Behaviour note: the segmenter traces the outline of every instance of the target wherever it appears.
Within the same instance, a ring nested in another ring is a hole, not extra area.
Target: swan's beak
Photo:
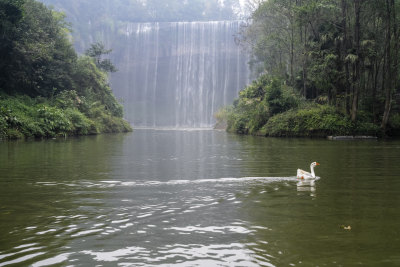
[[[321,164],[317,163],[316,163],[317,166]]]

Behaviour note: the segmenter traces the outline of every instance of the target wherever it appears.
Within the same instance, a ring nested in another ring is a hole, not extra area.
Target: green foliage
[[[54,136],[57,134],[66,134],[72,130],[72,125],[65,113],[61,110],[55,107],[48,106],[44,106],[37,109],[39,121],[41,125],[50,136]]]
[[[278,113],[283,112],[289,109],[297,107],[300,100],[299,96],[294,92],[292,88],[285,85],[281,79],[272,79],[266,75],[262,75],[250,85],[240,92],[239,99],[235,101],[232,109],[225,111],[231,113],[224,116],[227,117],[227,130],[243,134],[255,134],[260,128],[266,124],[270,117]]]
[[[77,95],[72,98],[87,97],[91,102],[100,101],[115,116],[122,117],[122,107],[116,100],[108,84],[106,72],[101,71],[116,71],[115,67],[108,60],[101,60],[101,56],[110,52],[112,50],[107,50],[100,44],[95,44],[87,53],[95,59],[85,56],[78,58],[69,40],[68,27],[64,20],[64,14],[48,9],[42,4],[33,0],[26,0],[22,6],[24,15],[16,25],[16,35],[12,40],[14,44],[12,48],[11,55],[6,61],[1,63],[8,67],[0,75],[0,80],[3,84],[0,89],[9,94],[26,94],[33,97],[41,96],[46,97],[53,97],[64,92],[76,91]]]
[[[389,121],[390,130],[392,135],[396,136],[400,136],[400,114],[398,113],[393,115],[392,115]]]
[[[227,106],[220,108],[214,115],[215,120],[216,118],[216,124],[214,128],[217,129],[226,129],[227,127],[227,123],[229,119],[229,117],[232,113],[233,106]]]
[[[68,118],[71,124],[71,128],[70,131],[71,133],[72,131],[73,135],[80,135],[97,134],[98,130],[93,122],[82,113],[78,110],[73,108],[68,108],[65,112],[66,117]]]
[[[8,127],[7,120],[6,122],[5,116],[4,118],[1,114],[0,116],[0,140],[1,138],[1,137],[6,135],[6,131]]]
[[[353,128],[350,120],[343,115],[337,113],[334,108],[326,105],[309,104],[298,109],[294,109],[277,115],[271,118],[265,126],[266,134],[268,136],[317,136],[324,137],[328,135],[346,135],[351,134]]]
[[[282,85],[282,81],[277,79],[273,79],[270,84],[266,89],[266,101],[269,107],[269,111],[270,116],[277,114],[298,106],[300,99],[299,97],[292,88]]]
[[[71,90],[67,91],[64,91],[57,95],[56,99],[53,100],[54,104],[58,107],[65,110],[69,108],[76,108],[80,110],[81,110],[85,103],[84,98],[80,97],[75,90]]]
[[[322,105],[314,102],[310,102],[299,96],[294,89],[284,84],[282,80],[263,75],[242,91],[240,92],[239,97],[234,103],[232,107],[227,107],[220,110],[216,115],[217,121],[222,120],[227,120],[227,131],[234,132],[241,134],[250,134],[267,136],[306,137],[324,137],[330,135],[379,135],[379,127],[371,122],[372,114],[365,112],[361,112],[357,122],[352,122],[348,116],[337,111],[335,107],[327,104]],[[392,121],[396,121],[395,117]]]
[[[400,114],[395,114],[391,117],[390,122],[390,126],[394,129],[400,130]]]
[[[242,41],[250,46],[252,54],[251,66],[258,73],[268,73],[273,76],[283,77],[289,85],[293,86],[304,98],[332,105],[345,114],[350,116],[354,124],[360,123],[358,129],[373,133],[377,128],[367,124],[363,113],[368,112],[372,114],[367,122],[379,124],[383,132],[393,129],[388,120],[391,113],[399,114],[400,110],[393,100],[399,93],[400,76],[399,72],[400,38],[398,26],[400,22],[400,0],[386,1],[368,0],[364,1],[334,0],[315,0],[297,1],[270,0],[261,2],[252,15],[252,21],[242,32]],[[273,107],[273,103],[269,103],[271,113],[277,114],[282,112],[279,106]]]
[[[0,0],[0,89],[4,87],[11,78],[10,74],[12,74],[9,70],[9,63],[13,57],[14,43],[18,31],[18,27],[23,16],[23,8],[24,0]]]
[[[85,51],[85,55],[89,56],[89,57],[93,58],[94,61],[97,67],[98,68],[106,72],[116,72],[117,70],[115,66],[113,65],[109,59],[102,59],[103,56],[109,54],[113,50],[107,50],[102,43],[98,42],[91,45],[90,48]]]
[[[113,116],[100,102],[90,103],[86,103],[86,98],[79,98],[74,90],[69,92],[65,92],[54,99],[32,98],[25,96],[12,97],[4,94],[0,96],[0,138],[5,138],[12,139],[26,137],[50,137],[72,135],[81,135],[116,132],[126,132],[132,130],[129,124],[121,118]],[[87,111],[81,111],[82,107],[88,107]]]
[[[24,4],[24,0],[0,0],[0,20],[1,24],[0,25],[2,32],[3,33],[7,31],[12,25],[17,23],[22,17],[22,5]],[[3,39],[7,36],[2,36]]]
[[[33,120],[32,117],[38,117],[37,109],[32,100],[28,97],[23,97],[13,98],[3,95],[0,99],[0,119],[3,123],[3,131],[0,132],[0,137],[5,138],[11,138],[11,139],[24,136],[43,136],[44,133],[39,125],[40,124],[39,120]]]
[[[353,123],[348,116],[342,114],[337,112],[334,107],[328,105],[310,104],[306,104],[300,108],[290,110],[272,117],[264,127],[265,131],[265,135],[269,136],[310,137],[325,137],[329,135],[371,135],[376,136],[379,132],[379,128],[378,126],[368,122],[361,122]]]
[[[13,46],[10,52],[11,56],[7,59],[5,72],[2,76],[3,82],[2,88],[9,94],[21,93],[33,96],[42,96],[49,97],[61,91],[65,90],[72,89],[74,85],[71,76],[72,66],[76,60],[77,56],[68,38],[68,27],[64,20],[64,15],[48,9],[42,4],[32,0],[26,0],[23,6],[23,17],[16,27],[16,33],[13,39]]]
[[[101,55],[111,52],[100,45],[94,46],[94,50],[89,53],[95,60],[87,56],[78,57],[69,40],[69,29],[64,19],[65,15],[47,8],[42,4],[34,0],[14,1],[0,0],[0,36],[1,40],[0,47],[0,110],[0,138],[43,137],[51,137],[61,135],[95,134],[105,132],[131,131],[131,127],[122,119],[123,113],[122,107],[115,98],[108,84],[106,71],[114,71],[115,67],[108,61],[100,60]],[[94,64],[99,62],[99,67]]]
[[[123,114],[123,110],[122,105],[118,103],[111,90],[107,82],[107,78],[106,74],[98,69],[90,57],[84,56],[79,58],[75,67],[74,74],[74,80],[81,86],[77,90],[78,95],[82,96],[86,98],[91,102],[100,101],[104,105],[106,109],[110,111],[112,115],[118,117],[122,118]]]

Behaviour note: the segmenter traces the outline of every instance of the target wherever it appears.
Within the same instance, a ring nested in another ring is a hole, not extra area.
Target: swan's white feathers
[[[301,169],[297,169],[297,178],[302,179],[314,179],[316,178],[314,170],[314,167],[320,165],[320,164],[316,162],[312,162],[314,163],[311,163],[310,168],[311,172],[308,172]]]
[[[301,169],[298,169],[297,172],[297,178],[302,178],[304,179],[309,178],[313,178],[311,173],[308,172]]]

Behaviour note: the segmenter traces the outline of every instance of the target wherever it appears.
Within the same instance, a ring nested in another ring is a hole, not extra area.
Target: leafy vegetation
[[[225,127],[228,131],[243,134],[248,134],[279,137],[283,136],[290,137],[324,137],[330,135],[381,135],[381,130],[379,125],[372,123],[372,114],[365,111],[360,111],[359,119],[354,123],[349,116],[337,110],[335,106],[327,104],[320,104],[316,102],[320,99],[313,101],[307,100],[291,87],[285,84],[284,80],[280,80],[275,78],[271,78],[267,75],[263,75],[239,93],[239,98],[235,100],[232,106],[223,107],[215,115],[219,127]],[[400,128],[400,117],[397,112],[389,123],[389,128],[392,134],[397,133]]]
[[[279,79],[269,79],[267,75],[263,75],[259,79],[255,81],[244,90],[240,92],[239,99],[234,102],[233,107],[227,115],[227,122],[228,130],[244,134],[255,134],[262,126],[266,124],[269,118],[279,113],[298,106],[299,100],[299,96],[290,87],[283,85]]]
[[[346,116],[336,112],[333,106],[312,103],[298,109],[293,109],[275,116],[271,118],[261,131],[264,134],[268,136],[277,136],[324,137],[331,135],[371,135],[376,136],[379,132],[379,127],[369,122],[360,122],[354,123]]]
[[[34,98],[26,96],[11,96],[3,94],[0,97],[0,138],[7,138],[12,139],[28,137],[33,137],[37,138],[44,137],[51,137],[71,135],[87,135],[92,134],[131,131],[130,125],[120,117],[112,116],[105,106],[99,102],[92,102],[83,97],[79,97],[75,91],[65,91],[52,99],[40,97]]]
[[[251,65],[255,73],[265,73],[257,81],[261,86],[251,85],[240,93],[239,99],[233,105],[232,114],[228,116],[228,129],[240,133],[254,133],[260,131],[266,135],[302,136],[336,134],[375,134],[379,131],[383,135],[398,133],[399,125],[400,97],[399,46],[400,1],[396,0],[332,0],[270,0],[262,2],[253,14],[251,22],[243,29],[241,42],[251,48],[252,54]],[[280,76],[280,89],[275,89],[268,93],[265,86],[271,86],[266,77],[273,80]],[[290,102],[283,97],[287,88],[291,88],[295,102]],[[326,105],[321,107],[315,103]]]
[[[102,56],[108,54],[112,52],[112,50],[106,50],[103,44],[98,42],[99,43],[96,43],[92,44],[90,48],[86,50],[85,54],[90,57],[93,58],[97,68],[106,72],[116,72],[117,70],[115,66],[113,65],[109,59],[103,59]]]
[[[0,94],[0,138],[47,137],[66,135],[94,134],[108,132],[131,131],[129,124],[122,119],[123,112],[122,107],[115,98],[107,81],[107,72],[115,69],[111,63],[103,60],[99,61],[101,55],[109,51],[104,49],[98,54],[78,57],[71,44],[68,33],[68,27],[64,20],[64,15],[47,8],[42,4],[33,0],[12,1],[8,0],[0,0]],[[102,65],[97,68],[96,63]]]

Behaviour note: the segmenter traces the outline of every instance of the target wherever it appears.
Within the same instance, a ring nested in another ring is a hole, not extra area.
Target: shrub
[[[63,112],[59,109],[55,107],[47,106],[42,106],[37,110],[38,114],[38,117],[42,127],[45,131],[48,136],[54,136],[62,134],[66,134],[72,130],[72,126],[71,123]]]
[[[248,125],[248,117],[237,115],[231,117],[231,120],[228,121],[228,131],[233,131],[240,134],[248,134],[249,130]]]
[[[359,121],[358,122],[354,124],[354,127],[353,134],[358,135],[367,135],[376,136],[381,135],[381,130],[379,126],[371,122]]]
[[[399,113],[395,113],[397,114],[394,114],[390,117],[389,124],[393,129],[400,130],[400,115]]]
[[[6,136],[6,132],[8,125],[5,119],[0,112],[0,139],[5,138]]]
[[[346,117],[336,112],[334,107],[324,105],[312,104],[310,105],[306,105],[299,109],[293,109],[275,116],[271,118],[265,126],[266,135],[271,136],[325,136],[333,134],[344,135],[350,134],[354,128],[350,120]]]
[[[219,129],[226,129],[228,125],[228,122],[229,118],[233,111],[233,106],[227,106],[220,108],[214,115],[215,120],[216,118],[216,124],[214,128]]]
[[[389,125],[391,129],[391,134],[395,136],[400,136],[400,114],[398,113],[391,115],[389,122]]]
[[[126,132],[132,130],[129,124],[120,117],[113,116],[111,112],[100,102],[89,103],[86,98],[78,96],[75,91],[64,91],[55,98],[51,100],[42,97],[34,99],[26,96],[19,96],[13,97],[5,95],[0,95],[0,138],[6,138],[13,139],[25,137],[51,137],[61,135],[77,135],[96,134],[104,132]],[[86,114],[79,109],[87,110]]]
[[[300,98],[291,87],[287,86],[279,79],[270,79],[267,75],[263,75],[239,93],[239,99],[235,100],[233,107],[229,112],[231,114],[227,121],[227,127],[228,131],[236,132],[242,134],[256,134],[266,124],[270,117],[298,106],[300,102]]]
[[[66,90],[68,91],[64,91],[57,95],[57,96],[54,102],[56,106],[62,108],[60,109],[75,108],[79,108],[83,102],[75,90]]]
[[[24,125],[22,132],[26,137],[42,137],[46,136],[46,134],[44,130],[41,126],[39,122],[34,122],[30,121],[25,124]]]
[[[85,135],[90,134],[97,133],[97,129],[93,131],[94,124],[91,120],[86,117],[78,110],[73,108],[70,108],[65,111],[65,113],[68,119],[71,123],[72,125],[71,130],[74,135]]]
[[[6,130],[6,135],[8,139],[20,139],[24,138],[24,136],[21,132],[16,129],[12,128],[10,128]]]

